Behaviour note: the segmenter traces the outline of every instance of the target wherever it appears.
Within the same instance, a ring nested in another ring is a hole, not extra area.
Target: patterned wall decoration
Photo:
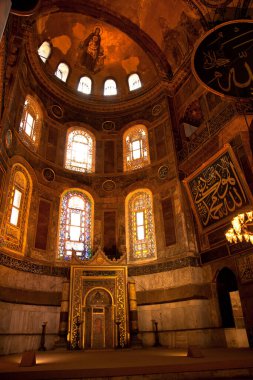
[[[245,209],[252,203],[251,195],[242,171],[239,166],[236,158],[230,145],[226,144],[219,152],[206,162],[183,182],[186,187],[191,204],[200,228],[206,231],[226,222],[231,216],[240,210]]]
[[[240,281],[243,283],[251,281],[253,281],[253,259],[252,255],[248,255],[246,256],[242,256],[237,259],[237,264]]]
[[[26,258],[18,259],[14,257],[12,257],[4,253],[0,252],[0,265],[11,268],[11,269],[35,274],[46,275],[50,276],[69,277],[69,268],[67,267],[63,267],[48,265],[39,264],[31,261],[30,259],[27,260]]]
[[[69,273],[70,269],[68,266],[60,267],[61,266],[44,265],[29,261],[25,259],[19,259],[10,256],[0,251],[0,265],[8,267],[12,269],[30,273],[52,276],[69,277]],[[173,261],[158,263],[153,263],[146,265],[131,267],[128,270],[129,276],[136,276],[140,275],[158,273],[171,271],[177,269],[189,267],[196,267],[200,266],[199,258],[195,257],[186,257],[186,258],[174,260]]]

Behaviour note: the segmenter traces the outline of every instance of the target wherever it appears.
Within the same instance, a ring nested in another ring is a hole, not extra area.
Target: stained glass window
[[[14,251],[22,252],[25,248],[24,243],[26,240],[28,217],[32,188],[32,181],[26,169],[22,166],[18,164],[15,164],[12,169],[8,189],[5,211],[3,218],[3,227],[4,245]]]
[[[112,79],[107,79],[104,84],[104,95],[109,96],[113,95],[117,95],[117,87],[116,82]]]
[[[28,94],[25,101],[21,120],[19,128],[19,132],[20,136],[24,143],[34,150],[37,150],[39,143],[41,131],[42,121],[42,112],[36,100]]]
[[[38,54],[41,60],[45,63],[49,56],[51,52],[51,47],[49,42],[48,41],[44,41],[40,46],[38,50]]]
[[[146,189],[142,189],[129,194],[126,200],[126,209],[127,221],[126,221],[128,241],[127,243],[128,247],[128,253],[129,261],[147,260],[156,258],[156,252],[155,231],[153,213],[153,206],[152,193]]]
[[[78,91],[83,93],[85,94],[89,94],[91,93],[92,83],[91,79],[89,77],[85,76],[83,77],[81,77],[78,85]]]
[[[56,77],[57,77],[64,82],[66,82],[69,72],[69,68],[67,64],[64,63],[60,63],[57,68],[55,72]]]
[[[95,153],[95,139],[93,135],[89,132],[83,129],[74,129],[69,132],[67,136],[67,143],[65,163],[65,168],[72,170],[83,172],[94,172],[95,166],[95,159],[94,161]]]
[[[22,196],[22,192],[14,186],[14,194],[12,204],[10,219],[10,223],[16,226],[17,226],[18,222],[19,215],[20,211],[21,201]]]
[[[135,90],[141,87],[141,82],[138,74],[137,73],[133,73],[135,74],[131,74],[128,78],[128,83],[130,92],[131,91]]]
[[[124,171],[133,170],[141,168],[146,165],[150,163],[149,151],[148,140],[148,133],[146,127],[143,125],[137,125],[130,128],[124,133],[123,138]]]
[[[59,235],[59,258],[63,258],[67,260],[71,259],[73,251],[81,259],[88,259],[91,257],[92,243],[92,228],[93,206],[93,201],[89,195],[79,190],[71,190],[64,194],[61,201]]]

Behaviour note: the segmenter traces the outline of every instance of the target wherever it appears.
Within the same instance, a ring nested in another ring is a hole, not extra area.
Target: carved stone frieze
[[[36,274],[49,275],[55,276],[66,277],[68,276],[69,268],[67,267],[60,267],[49,265],[51,266],[35,263],[26,259],[27,258],[20,259],[13,257],[10,256],[2,252],[0,252],[0,265],[1,265],[12,268],[13,269]]]
[[[133,267],[129,267],[128,270],[129,276],[135,276],[149,274],[164,272],[181,268],[188,267],[196,267],[200,266],[200,263],[199,258],[195,257],[185,257],[185,258],[174,260],[173,261],[156,263],[152,264]]]

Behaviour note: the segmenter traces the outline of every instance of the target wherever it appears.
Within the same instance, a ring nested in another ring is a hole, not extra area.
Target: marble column
[[[67,280],[63,282],[62,294],[61,305],[60,317],[59,330],[59,340],[56,345],[66,345],[67,343],[68,325],[69,305],[69,298],[70,282]]]
[[[130,332],[130,342],[131,346],[140,346],[141,344],[140,340],[138,338],[138,322],[137,305],[136,294],[135,281],[131,279],[128,281],[128,285],[129,305],[129,312]]]

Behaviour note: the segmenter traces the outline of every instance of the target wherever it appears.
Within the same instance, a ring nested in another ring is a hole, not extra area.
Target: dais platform
[[[91,379],[138,380],[143,378],[152,380],[165,379],[177,380],[188,379],[253,379],[253,350],[249,349],[205,349],[201,350],[204,356],[201,358],[193,358],[187,357],[187,350],[179,349],[153,348],[146,349],[103,350],[89,351],[58,351],[36,352],[36,357],[37,365],[33,367],[20,367],[21,354],[0,357],[0,376],[1,380],[27,380],[52,379],[56,380],[65,379]]]

